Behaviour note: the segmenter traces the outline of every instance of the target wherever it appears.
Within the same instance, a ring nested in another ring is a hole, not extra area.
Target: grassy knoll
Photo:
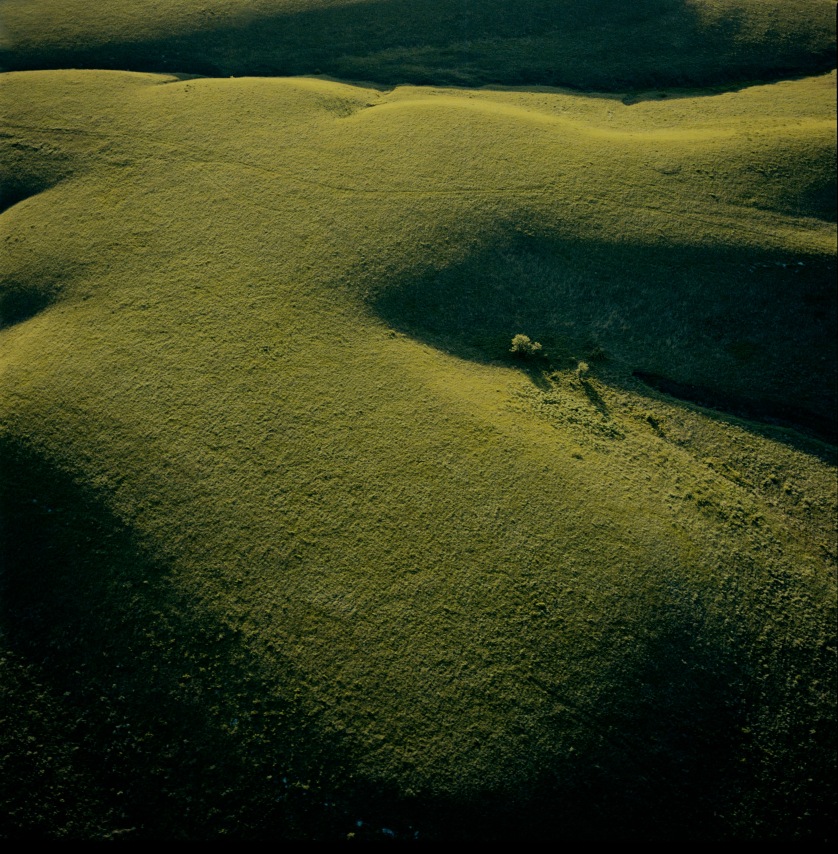
[[[13,70],[81,67],[144,71],[190,72],[217,76],[326,74],[347,80],[469,86],[489,83],[550,85],[623,92],[635,88],[726,84],[829,71],[835,64],[835,0],[615,0],[441,0],[179,0],[112,0],[103,8],[81,0],[4,0],[1,11],[6,35],[0,43],[0,67]]]
[[[831,423],[835,416],[834,73],[707,97],[642,100],[536,91],[361,88],[317,79],[218,79],[67,69],[4,74],[2,160],[10,207],[3,214],[0,440],[4,465],[2,779],[5,836],[179,838],[507,837],[608,839],[827,838],[833,831],[835,752],[835,450],[822,435],[677,401],[635,378],[636,370],[739,399],[773,402]],[[505,351],[517,332],[542,341],[545,355],[518,362]]]

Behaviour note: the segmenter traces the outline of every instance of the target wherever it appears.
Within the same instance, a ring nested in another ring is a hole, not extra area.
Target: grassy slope
[[[2,437],[8,469],[7,533],[7,720],[19,722],[21,696],[43,719],[42,773],[28,788],[6,792],[12,832],[97,836],[134,826],[142,836],[342,835],[375,808],[366,786],[416,798],[405,817],[429,833],[633,836],[818,835],[829,831],[834,683],[834,455],[829,447],[777,428],[760,428],[660,398],[630,377],[639,368],[833,415],[830,286],[835,234],[826,214],[834,136],[834,75],[717,96],[625,104],[621,100],[513,91],[370,90],[315,80],[214,80],[65,70],[6,75],[4,161],[18,202],[3,215],[6,329],[2,333]],[[520,330],[544,338],[552,361],[525,371],[502,360],[507,340]],[[608,354],[583,384],[570,368],[596,344]],[[346,812],[325,805],[331,786],[360,793]],[[14,725],[5,760],[29,766]],[[465,798],[447,825],[444,806]]]
[[[145,71],[188,72],[219,76],[327,74],[346,80],[472,86],[487,83],[544,84],[613,91],[657,86],[722,84],[828,71],[835,65],[835,0],[646,0],[626,3],[621,0],[479,0],[181,0],[177,3],[154,0],[113,0],[104,9],[79,0],[52,0],[48,3],[7,0],[0,7],[6,35],[0,46],[0,67],[7,69],[87,67]]]

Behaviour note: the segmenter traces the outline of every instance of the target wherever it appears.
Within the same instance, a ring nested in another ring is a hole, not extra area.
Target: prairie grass
[[[223,79],[120,71],[58,69],[4,73],[2,272],[0,431],[3,464],[2,685],[3,837],[175,839],[502,838],[638,839],[827,838],[835,828],[835,448],[820,436],[678,401],[637,380],[638,370],[741,399],[772,401],[835,423],[835,72],[712,95],[672,91],[672,97],[583,95],[547,88],[446,89],[441,86],[356,86],[312,77]],[[7,67],[136,55],[119,46],[121,3],[97,19],[65,17],[58,48],[60,2],[34,7],[5,3],[13,43]],[[149,4],[134,44],[183,37],[188,60],[197,5]],[[230,16],[200,39],[212,65],[224,34],[231,62],[263,70],[229,33],[241,24],[234,4],[202,4]],[[378,27],[367,3],[298,4],[293,14],[358,15],[356,27]],[[785,4],[742,3],[724,5],[758,17],[769,7],[811,56],[818,55]],[[516,333],[543,343],[544,360],[518,363],[507,350]],[[384,79],[387,64],[374,52],[358,78]],[[678,5],[712,29],[711,3]],[[378,4],[387,38],[401,3]],[[679,72],[688,83],[721,79],[706,69]],[[411,4],[419,23],[438,6]],[[281,3],[252,4],[275,15]]]

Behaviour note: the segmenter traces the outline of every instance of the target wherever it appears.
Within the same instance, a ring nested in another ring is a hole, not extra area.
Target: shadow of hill
[[[74,837],[195,840],[223,838],[324,840],[396,838],[459,839],[722,839],[740,821],[752,826],[754,817],[738,804],[750,797],[763,810],[766,786],[759,781],[760,763],[742,765],[750,741],[745,726],[765,703],[754,697],[747,638],[735,638],[734,620],[722,633],[694,597],[678,596],[649,622],[647,639],[628,645],[613,672],[602,673],[595,707],[580,710],[588,736],[572,754],[550,757],[549,771],[516,790],[484,793],[470,800],[400,796],[388,786],[355,779],[352,749],[320,734],[319,721],[290,698],[305,681],[276,651],[271,668],[253,649],[233,615],[220,622],[178,592],[171,573],[89,491],[29,451],[3,443],[0,615],[4,665],[0,697],[3,720],[2,835],[6,839]],[[796,781],[792,800],[779,813],[756,816],[778,835],[800,831],[800,812],[809,807],[812,822],[824,821],[821,801]],[[825,792],[822,770],[803,760],[794,768]],[[538,656],[562,656],[547,643]],[[801,660],[799,674],[811,673],[811,664]]]
[[[171,33],[161,20],[159,36],[133,40],[129,31],[122,40],[103,43],[96,33],[79,33],[73,40],[51,36],[47,29],[34,33],[22,32],[0,55],[0,68],[7,70],[78,67],[161,72],[186,72],[211,76],[254,76],[325,75],[392,85],[401,83],[472,86],[487,84],[560,86],[588,90],[615,91],[672,86],[698,87],[737,81],[769,80],[827,71],[834,67],[834,22],[824,4],[788,13],[778,8],[776,30],[757,37],[758,27],[742,9],[708,23],[687,0],[649,0],[631,4],[615,0],[532,0],[524,4],[517,0],[372,0],[347,5],[311,6],[291,13],[255,16],[243,14],[220,26],[193,15],[195,31]]]
[[[341,777],[340,747],[319,737],[316,723],[282,689],[295,678],[278,651],[269,667],[248,648],[234,618],[222,624],[176,590],[169,573],[89,491],[27,451],[4,443],[0,508],[0,614],[5,660],[2,719],[15,724],[3,728],[2,837],[9,839],[60,837],[70,830],[79,838],[198,839],[271,835],[309,838],[334,837],[351,826],[355,817],[325,804]]]
[[[10,277],[4,278],[0,283],[0,330],[24,321],[34,316],[55,302],[61,291],[61,280],[68,270],[57,270],[53,277],[45,276],[37,281],[23,281]],[[0,182],[0,214],[47,189],[53,185],[45,180],[40,181],[28,175],[28,179],[20,178]]]
[[[832,426],[836,416],[836,313],[833,259],[818,256],[788,258],[779,254],[720,248],[553,242],[521,238],[488,250],[459,266],[429,269],[378,294],[372,307],[391,326],[461,357],[483,361],[507,360],[511,337],[521,332],[540,342],[553,369],[574,367],[577,361],[603,356],[612,367],[667,377],[670,381],[717,391],[719,400],[741,398],[779,406],[786,421],[798,410],[804,422]]]

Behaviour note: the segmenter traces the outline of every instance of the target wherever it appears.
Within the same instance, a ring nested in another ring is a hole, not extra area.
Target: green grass
[[[835,446],[817,435],[675,400],[637,380],[639,370],[736,400],[774,404],[835,424],[835,73],[717,93],[578,95],[547,88],[360,87],[311,77],[222,79],[88,69],[4,73],[3,173],[0,422],[3,468],[1,835],[6,838],[328,839],[387,836],[460,839],[828,839],[835,833]],[[126,18],[65,17],[67,53],[38,18],[70,7],[6,4],[15,68],[118,53]],[[197,50],[189,3],[134,22],[137,46],[177,31]],[[793,51],[814,53],[784,4],[764,4]],[[258,62],[240,51],[230,21],[204,43],[207,63],[224,32],[231,62]],[[542,342],[545,355],[521,363],[507,351],[516,333]],[[737,80],[735,63],[723,74],[692,66],[684,81]],[[319,14],[365,16],[369,4],[322,4]],[[378,5],[386,38],[401,3]],[[386,79],[379,54],[357,78]]]

